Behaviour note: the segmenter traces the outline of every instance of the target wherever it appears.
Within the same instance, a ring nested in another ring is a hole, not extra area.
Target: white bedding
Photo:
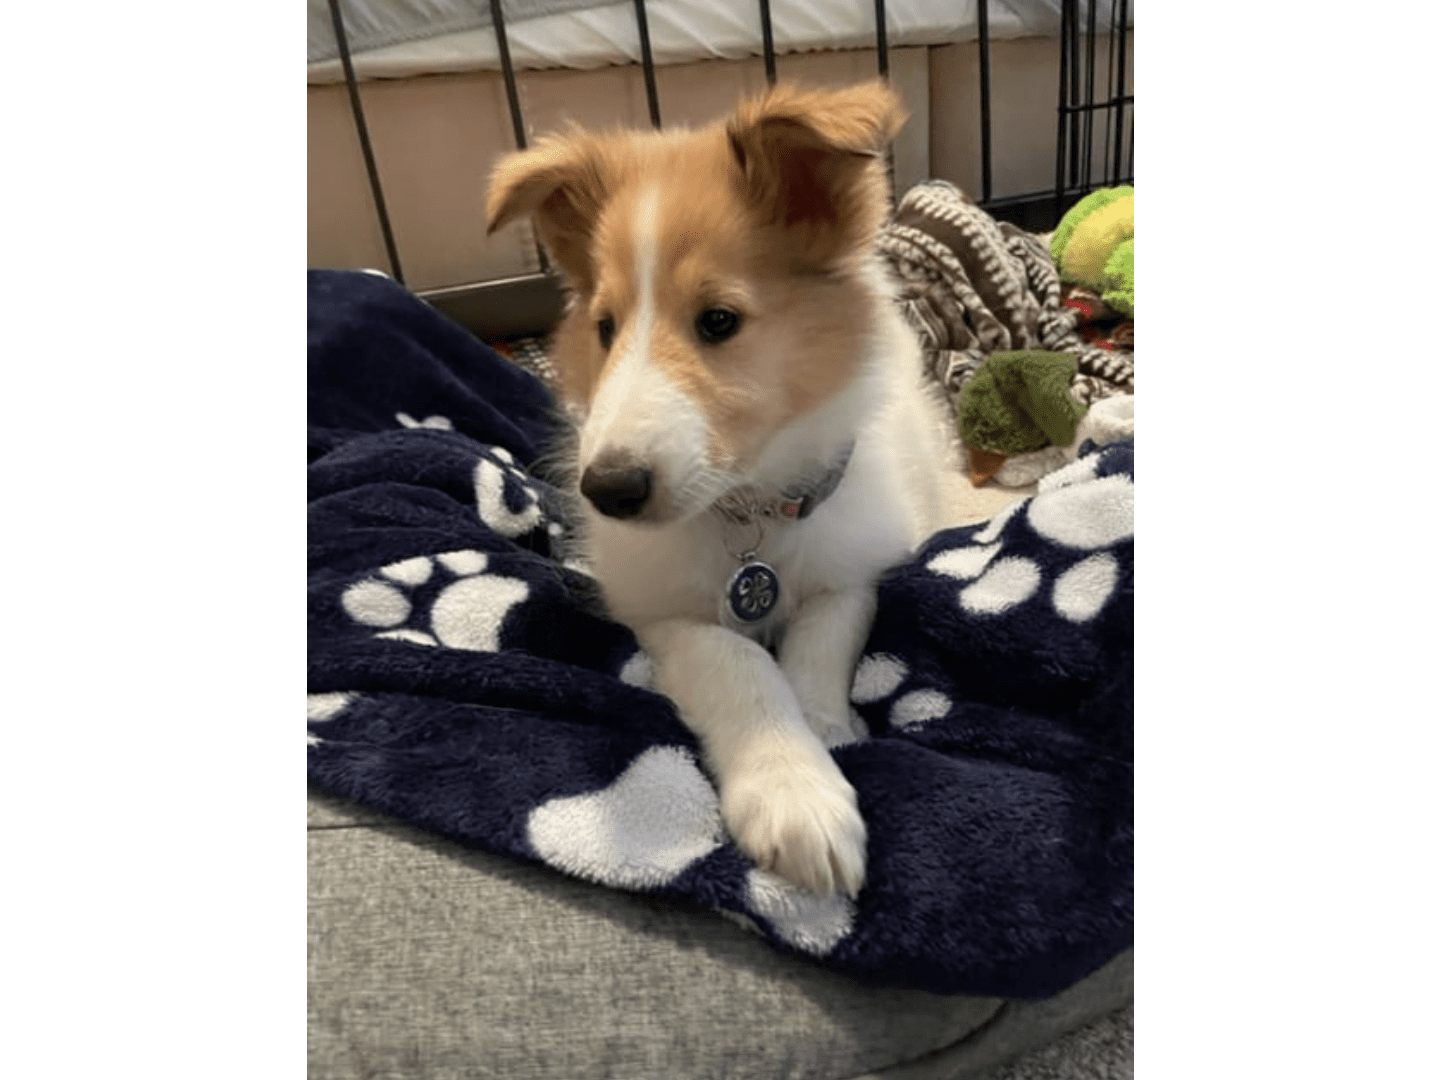
[[[347,22],[364,31],[357,41],[391,40],[396,43],[352,52],[356,71],[360,78],[396,78],[424,74],[495,69],[500,66],[493,28],[488,25],[419,37],[430,29],[475,22],[476,0],[343,0]],[[512,60],[517,68],[592,68],[640,61],[640,45],[633,0],[505,22]],[[758,2],[718,3],[714,0],[649,0],[646,7],[652,52],[658,64],[761,55],[762,39]],[[771,13],[776,53],[865,48],[875,45],[874,0],[771,0]],[[972,40],[977,36],[977,0],[887,0],[887,37],[891,46],[939,44]],[[1058,34],[1060,0],[990,0],[989,27],[992,39]],[[335,50],[327,0],[309,0],[309,56],[326,56]],[[339,59],[321,59],[308,64],[309,83],[334,83],[344,78]],[[1101,2],[1096,26],[1109,26],[1109,4]]]

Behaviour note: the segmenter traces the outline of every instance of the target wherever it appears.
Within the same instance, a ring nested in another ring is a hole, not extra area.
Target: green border
[[[3,363],[10,580],[7,584],[6,790],[12,851],[6,861],[6,1041],[0,1059],[8,1076],[279,1077],[301,1073],[304,1056],[301,937],[300,740],[284,735],[284,716],[297,713],[302,670],[300,472],[297,449],[302,415],[303,121],[298,70],[300,5],[203,7],[167,0],[138,6],[21,6],[6,10],[6,344]]]
[[[1136,1064],[1140,1077],[1389,1077],[1433,1072],[1433,1051],[1420,1050],[1433,988],[1433,932],[1434,811],[1420,802],[1434,787],[1435,697],[1404,687],[1404,672],[1431,673],[1434,635],[1420,583],[1434,560],[1434,527],[1406,513],[1431,478],[1434,364],[1429,315],[1437,306],[1433,251],[1433,9],[1417,5],[1382,11],[1329,4],[1226,3],[1148,6],[1136,56],[1142,111],[1138,179],[1145,236],[1145,452],[1138,626]]]

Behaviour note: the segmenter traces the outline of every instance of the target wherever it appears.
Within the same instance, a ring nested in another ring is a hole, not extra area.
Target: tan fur
[[[606,142],[574,126],[562,133],[543,138],[530,150],[501,158],[492,174],[487,202],[487,232],[492,233],[507,222],[526,215],[532,215],[541,239],[576,288],[587,292],[593,285],[589,254],[594,225],[619,170],[612,165]]]
[[[906,112],[889,85],[876,81],[836,91],[806,90],[784,84],[752,102],[742,103],[726,125],[727,135],[744,174],[747,199],[765,223],[784,229],[784,254],[798,264],[815,266],[865,250],[882,225],[888,207],[881,155],[905,122]]]

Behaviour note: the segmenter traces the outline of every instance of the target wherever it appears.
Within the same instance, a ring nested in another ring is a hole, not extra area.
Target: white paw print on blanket
[[[1097,455],[1090,455],[1043,479],[1039,496],[1008,505],[962,546],[941,551],[925,564],[931,572],[966,583],[957,593],[957,603],[968,615],[1000,615],[1035,595],[1045,583],[1040,564],[1022,555],[1004,556],[1001,534],[1015,515],[1024,512],[1035,531],[1060,548],[1092,552],[1063,570],[1051,584],[1050,601],[1056,613],[1070,622],[1083,623],[1096,616],[1110,599],[1120,578],[1120,564],[1108,548],[1134,535],[1134,484],[1128,476],[1114,475],[1096,479]],[[911,674],[904,660],[884,652],[862,656],[855,672],[850,699],[857,705],[874,704],[891,697]],[[947,715],[954,705],[948,695],[936,689],[921,687],[904,692],[889,705],[889,723],[898,730],[913,729]]]
[[[307,694],[307,723],[311,724],[327,722],[336,719],[359,695],[353,692],[329,692]],[[307,746],[318,746],[324,741],[321,737],[307,730]]]
[[[630,685],[645,689],[653,689],[653,681],[654,677],[653,662],[649,655],[642,650],[637,650],[625,663],[618,673],[618,679]]]
[[[396,412],[395,417],[396,421],[406,428],[421,428],[450,431],[454,430],[452,420],[442,415],[430,415],[418,421],[406,412]]]
[[[484,523],[498,533],[512,539],[528,533],[537,527],[545,518],[538,495],[525,473],[516,466],[512,454],[503,447],[489,445],[475,466],[474,484],[478,514]],[[524,506],[518,511],[512,510],[504,497],[507,479],[524,494]],[[560,530],[559,523],[551,523],[549,531],[555,536]]]
[[[872,704],[891,696],[909,675],[909,668],[902,660],[885,652],[863,656],[856,669],[851,690],[851,701],[856,704]],[[923,688],[909,691],[891,703],[888,719],[892,727],[903,730],[916,727],[946,715],[952,707],[951,698],[938,690]]]
[[[1045,478],[1039,495],[1006,508],[964,546],[942,551],[925,564],[930,571],[965,582],[957,597],[961,610],[974,615],[998,615],[1031,598],[1044,584],[1040,565],[1023,555],[1005,556],[999,536],[1012,516],[1024,510],[1034,531],[1060,548],[1095,552],[1062,572],[1052,584],[1051,601],[1056,613],[1077,624],[1095,617],[1109,599],[1120,577],[1119,562],[1106,549],[1134,535],[1134,483],[1127,475],[1113,475],[1094,479],[1098,457],[1092,454]]]
[[[525,473],[517,467],[512,453],[502,446],[490,445],[485,447],[475,467],[473,479],[478,514],[487,526],[504,536],[513,539],[529,533],[546,519],[538,495]],[[418,420],[404,411],[395,413],[396,421],[406,428],[454,431],[453,421],[442,415],[430,415]],[[524,497],[521,510],[512,510],[505,499],[507,480],[518,488]],[[559,536],[563,530],[559,524],[552,522],[548,526],[552,537]]]
[[[528,844],[542,860],[568,873],[615,887],[636,889],[661,887],[675,878],[689,865],[719,847],[725,838],[717,794],[686,748],[658,745],[642,752],[611,785],[593,792],[550,800],[530,812],[526,827]]]
[[[726,840],[717,794],[687,748],[657,745],[640,753],[616,780],[597,791],[553,799],[532,810],[525,825],[528,845],[543,861],[567,873],[616,888],[655,889],[670,883],[695,862],[717,850]],[[798,889],[772,873],[755,868],[746,875],[745,903],[751,912],[768,920],[779,936],[797,948],[820,956],[827,953],[854,927],[855,903],[843,895],[819,898]]]
[[[826,956],[853,928],[857,910],[853,900],[841,891],[824,898],[803,891],[774,873],[756,868],[747,873],[745,899],[746,907],[768,920],[779,936],[793,947],[816,956]]]
[[[520,579],[486,573],[490,556],[477,550],[457,550],[433,556],[420,556],[391,563],[372,576],[349,586],[341,597],[342,608],[357,622],[380,630],[376,637],[475,651],[499,651],[501,627],[512,609],[529,597],[529,585]],[[456,578],[437,595],[431,606],[428,631],[403,625],[411,621],[413,607],[409,592],[429,581],[438,567]]]

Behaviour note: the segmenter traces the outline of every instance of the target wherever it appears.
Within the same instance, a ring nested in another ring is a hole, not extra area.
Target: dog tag
[[[779,599],[780,585],[777,574],[768,564],[756,560],[745,563],[731,578],[727,590],[727,600],[730,611],[739,620],[745,623],[755,623],[765,618],[775,607]]]

